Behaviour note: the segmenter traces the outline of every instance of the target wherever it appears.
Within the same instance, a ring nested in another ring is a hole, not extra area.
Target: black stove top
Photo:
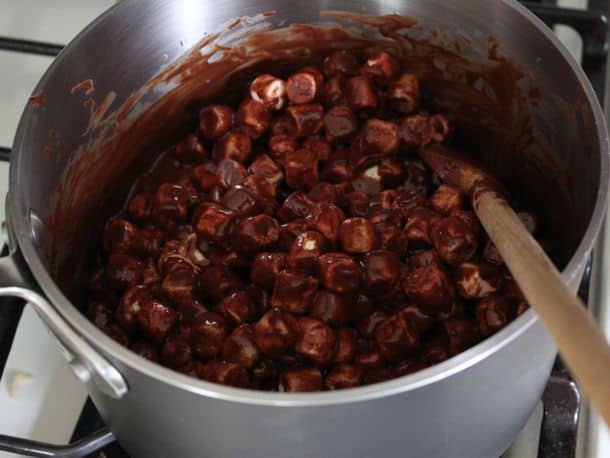
[[[610,5],[610,0],[589,0],[589,8],[585,11],[558,9],[556,0],[537,0],[523,3],[551,27],[556,24],[569,25],[579,32],[583,40],[583,60],[582,65],[594,88],[600,101],[604,103],[606,75],[608,60],[608,24],[606,18]],[[580,392],[558,357],[542,399],[544,410],[538,454],[539,458],[575,458],[577,430],[580,411]],[[105,426],[92,402],[88,399],[72,436],[73,446],[68,450],[27,441],[12,441],[13,450],[23,454],[26,450],[38,452],[38,456],[50,456],[110,458],[127,458],[128,456],[117,443],[113,442],[98,450],[99,445],[108,444],[113,438],[103,430]],[[0,375],[4,368],[21,313],[21,305],[17,300],[0,306]],[[0,37],[0,50],[55,56],[62,48],[60,45],[11,39]],[[587,303],[591,265],[590,260],[578,295]],[[0,160],[10,160],[10,148],[0,145]],[[0,449],[9,443],[9,438],[0,437]],[[97,439],[98,446],[92,445],[91,437]]]

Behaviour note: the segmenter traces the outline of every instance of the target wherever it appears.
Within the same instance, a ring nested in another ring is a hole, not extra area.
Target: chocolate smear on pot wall
[[[44,90],[42,90],[29,97],[28,102],[30,105],[38,107],[42,106],[44,103],[46,98],[46,94]]]
[[[83,92],[85,96],[89,97],[93,95],[94,91],[94,82],[91,78],[80,82],[76,84],[71,88],[70,93],[72,96],[79,92]]]

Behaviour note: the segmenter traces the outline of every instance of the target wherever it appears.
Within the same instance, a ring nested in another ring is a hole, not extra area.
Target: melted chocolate
[[[502,56],[498,42],[491,37],[484,55],[472,44],[471,40],[460,36],[453,38],[434,29],[422,36],[422,28],[415,18],[393,15],[373,17],[341,12],[328,12],[321,14],[327,23],[319,26],[296,24],[276,30],[266,30],[268,12],[248,21],[235,21],[232,28],[223,33],[209,35],[177,61],[167,66],[113,112],[107,112],[113,100],[112,92],[92,114],[86,142],[76,151],[51,200],[51,211],[45,222],[49,230],[45,248],[54,276],[67,293],[79,281],[83,255],[97,239],[104,221],[120,207],[134,179],[153,163],[162,150],[194,125],[198,107],[207,102],[238,100],[245,82],[262,69],[283,76],[299,66],[320,61],[321,57],[337,49],[349,49],[358,54],[367,54],[386,48],[400,58],[402,67],[417,75],[422,83],[423,103],[440,112],[451,114],[458,128],[457,142],[505,181],[510,178],[510,187],[516,197],[526,201],[520,190],[527,190],[527,200],[553,226],[558,220],[552,209],[566,208],[557,202],[561,185],[567,181],[555,157],[534,139],[529,111],[531,100],[538,102],[540,95],[517,63]],[[78,221],[96,221],[86,233]],[[539,183],[540,192],[532,192],[531,183]],[[522,163],[533,164],[526,170],[517,169]],[[540,176],[549,176],[548,183],[540,183]],[[160,90],[166,93],[160,99],[156,95]]]

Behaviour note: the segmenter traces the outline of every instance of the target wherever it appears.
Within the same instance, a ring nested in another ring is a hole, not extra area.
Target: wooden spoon
[[[553,338],[564,361],[595,408],[610,426],[610,348],[603,333],[585,306],[564,282],[555,266],[525,227],[505,198],[504,188],[492,176],[476,163],[453,150],[435,144],[419,151],[420,156],[439,176],[443,181],[456,187],[471,198],[473,207],[488,235],[496,246],[504,261],[531,307],[537,312],[544,325]]]

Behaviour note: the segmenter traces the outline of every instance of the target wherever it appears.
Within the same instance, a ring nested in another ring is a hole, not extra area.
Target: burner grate
[[[0,37],[0,49],[10,51],[55,57],[62,50],[64,46],[50,43],[26,40],[17,39],[4,37]]]

